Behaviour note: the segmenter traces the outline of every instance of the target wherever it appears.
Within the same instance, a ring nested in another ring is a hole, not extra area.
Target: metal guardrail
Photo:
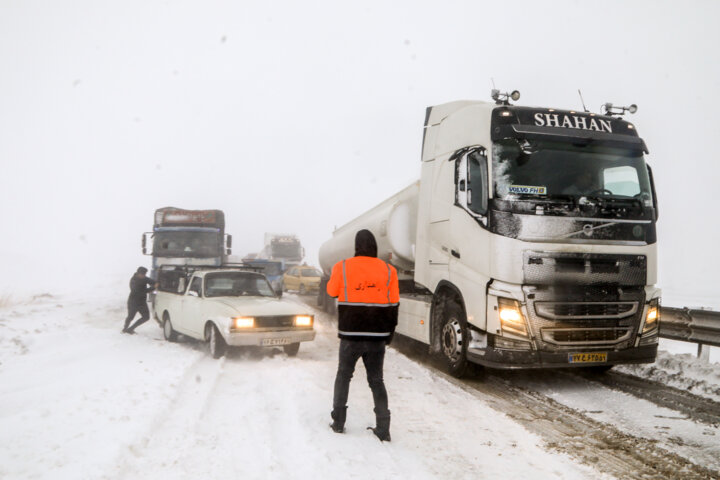
[[[662,338],[698,343],[698,357],[705,356],[710,352],[706,349],[703,353],[703,345],[720,347],[720,312],[698,309],[661,307],[659,329],[659,334]]]

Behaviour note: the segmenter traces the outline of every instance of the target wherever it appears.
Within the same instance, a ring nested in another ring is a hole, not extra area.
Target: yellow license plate
[[[607,362],[607,353],[603,352],[599,353],[596,352],[592,353],[573,353],[568,355],[568,363],[594,363]]]

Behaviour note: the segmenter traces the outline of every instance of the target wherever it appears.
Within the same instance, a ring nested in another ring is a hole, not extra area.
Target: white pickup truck
[[[208,343],[211,355],[215,358],[221,358],[229,346],[282,346],[286,354],[293,356],[297,354],[301,342],[314,340],[314,317],[309,308],[279,298],[263,274],[240,268],[215,268],[211,267],[192,271],[179,268],[170,270],[161,269],[158,280],[160,284],[154,303],[154,315],[161,324],[166,341],[175,341],[179,333]]]

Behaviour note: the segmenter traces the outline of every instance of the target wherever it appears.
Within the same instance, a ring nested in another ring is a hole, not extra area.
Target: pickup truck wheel
[[[209,324],[206,328],[206,336],[208,343],[209,351],[212,357],[216,359],[221,358],[225,354],[226,350],[226,344],[222,336],[215,325]]]
[[[172,327],[169,315],[166,311],[163,315],[163,320],[162,324],[163,330],[163,334],[166,341],[173,342],[177,342],[177,334]]]
[[[297,355],[298,351],[299,351],[300,343],[291,343],[291,344],[283,346],[283,350],[287,355],[292,357]]]
[[[467,345],[470,338],[465,315],[460,305],[453,301],[448,301],[444,309],[443,321],[440,333],[440,353],[447,370],[452,375],[459,378],[467,374],[470,370],[466,355],[467,351]]]
[[[304,284],[300,284],[299,290],[299,294],[301,295],[305,295],[307,292],[306,288]]]

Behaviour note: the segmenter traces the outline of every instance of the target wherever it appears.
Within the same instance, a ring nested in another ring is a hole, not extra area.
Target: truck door
[[[462,292],[468,321],[473,324],[482,328],[486,327],[486,299],[483,291],[489,280],[489,270],[490,260],[487,254],[489,250],[490,233],[486,230],[489,198],[488,162],[486,149],[478,146],[471,148],[457,160],[456,206],[451,216],[451,254],[449,268],[450,281]]]

